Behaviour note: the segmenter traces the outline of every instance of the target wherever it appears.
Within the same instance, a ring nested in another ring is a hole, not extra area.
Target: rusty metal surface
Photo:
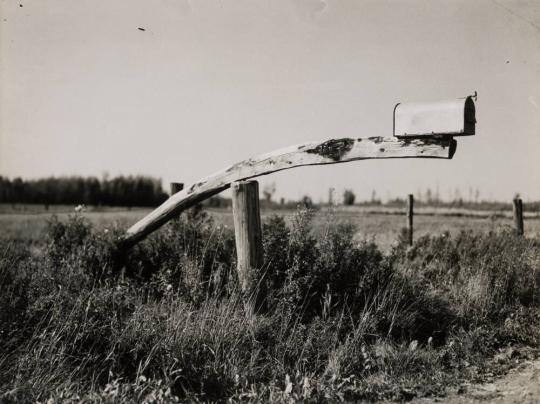
[[[394,136],[399,137],[449,136],[462,136],[475,134],[475,107],[474,102],[470,96],[466,98],[433,102],[421,102],[403,103],[397,104],[394,110]]]

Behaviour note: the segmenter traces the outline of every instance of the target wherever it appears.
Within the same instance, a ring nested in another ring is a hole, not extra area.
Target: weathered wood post
[[[411,247],[413,244],[413,227],[414,205],[414,198],[413,194],[409,194],[408,196],[407,205],[407,237],[408,243]]]
[[[518,235],[523,235],[524,233],[523,211],[522,200],[519,198],[515,198],[513,201],[513,212],[514,220],[516,231]]]
[[[247,310],[252,313],[266,310],[265,303],[266,293],[264,280],[261,272],[263,264],[263,256],[262,235],[259,202],[259,189],[257,181],[241,181],[232,183],[232,192],[233,214],[237,255],[237,270],[240,287],[244,296]]]
[[[183,190],[184,186],[184,183],[171,182],[170,185],[170,194],[173,195]]]

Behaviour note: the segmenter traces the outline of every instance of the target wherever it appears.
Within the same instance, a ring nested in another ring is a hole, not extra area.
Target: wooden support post
[[[170,194],[173,195],[183,190],[184,186],[184,184],[183,183],[171,182],[170,185]]]
[[[244,181],[232,183],[232,194],[233,214],[237,255],[237,270],[240,287],[245,298],[246,308],[250,313],[263,311],[265,307],[265,286],[262,274],[263,258],[262,235],[259,204],[259,190],[257,181]]]
[[[408,196],[407,205],[407,235],[408,243],[411,247],[413,244],[413,227],[414,205],[414,198],[413,194],[409,194]]]
[[[518,235],[523,235],[524,233],[523,211],[522,200],[519,198],[515,198],[513,201],[513,212],[514,220],[516,231]]]

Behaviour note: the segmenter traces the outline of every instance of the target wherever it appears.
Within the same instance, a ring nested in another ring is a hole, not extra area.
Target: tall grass
[[[411,249],[399,241],[391,253],[383,254],[372,241],[356,241],[356,230],[347,224],[330,222],[319,234],[312,231],[310,210],[300,210],[290,227],[279,217],[269,218],[264,225],[265,266],[261,270],[267,285],[269,312],[264,317],[246,314],[235,274],[234,236],[230,230],[215,225],[203,211],[184,215],[134,249],[128,257],[117,256],[115,246],[120,230],[97,232],[79,215],[65,224],[52,219],[40,253],[30,253],[24,244],[4,242],[0,247],[0,397],[5,401],[173,402],[180,400],[221,401],[225,400],[289,402],[293,400],[329,401],[367,399],[405,399],[415,396],[443,394],[446,387],[479,375],[488,359],[510,344],[537,346],[539,334],[538,285],[539,242],[504,233],[446,235],[421,238]]]

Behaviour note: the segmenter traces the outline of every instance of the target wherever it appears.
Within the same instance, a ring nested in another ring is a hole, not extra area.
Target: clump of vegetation
[[[538,293],[540,284],[540,274],[537,270],[539,245],[538,240],[527,240],[511,231],[491,232],[484,235],[469,231],[463,232],[452,238],[447,233],[437,236],[425,236],[420,238],[411,249],[405,251],[403,242],[393,254],[402,273],[412,271],[426,282],[434,290],[448,297],[460,316],[466,321],[474,324],[504,318],[518,307],[529,307],[538,305],[540,301]]]
[[[204,211],[191,210],[137,246],[127,257],[115,252],[120,230],[96,231],[78,214],[65,223],[52,219],[44,244],[31,250],[20,242],[0,241],[0,391],[1,401],[126,402],[174,402],[182,400],[284,401],[298,400],[317,401],[397,399],[444,394],[446,387],[482,377],[488,359],[508,347],[538,346],[540,315],[538,295],[540,242],[506,233],[445,235],[420,238],[412,248],[400,241],[389,254],[382,253],[374,242],[356,240],[356,229],[345,223],[331,223],[319,232],[312,231],[312,211],[302,207],[289,225],[282,217],[273,216],[264,223],[265,278],[269,311],[264,315],[246,315],[236,277],[234,236],[230,230],[216,225]]]
[[[343,194],[343,204],[346,206],[350,206],[354,205],[356,198],[356,196],[352,190],[348,189],[346,189]]]

